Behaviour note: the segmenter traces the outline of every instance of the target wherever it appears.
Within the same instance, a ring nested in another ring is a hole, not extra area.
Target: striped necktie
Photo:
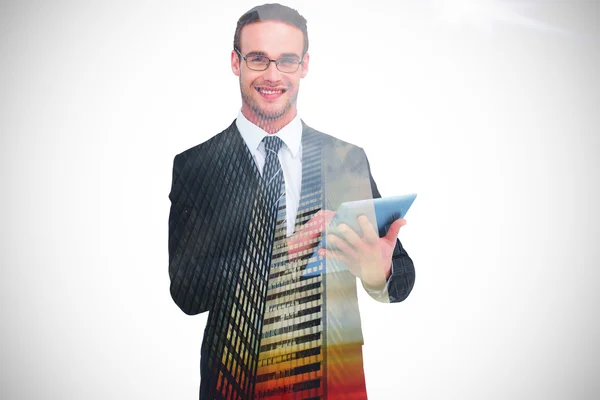
[[[278,152],[284,143],[280,138],[274,135],[263,137],[263,141],[266,151],[266,158],[262,176],[262,186],[266,197],[267,203],[273,207],[277,208],[280,198],[285,195],[285,189],[283,175],[283,171],[278,156]]]

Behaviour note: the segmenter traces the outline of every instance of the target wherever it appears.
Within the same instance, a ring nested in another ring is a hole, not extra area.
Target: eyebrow
[[[246,54],[246,57],[251,56],[263,56],[268,57],[268,56],[265,52],[259,51],[253,51]],[[298,59],[302,58],[295,53],[284,53],[282,54],[281,54],[280,58],[283,57],[289,58],[290,57],[297,57]]]

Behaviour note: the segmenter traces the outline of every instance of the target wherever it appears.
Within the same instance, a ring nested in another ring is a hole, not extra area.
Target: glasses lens
[[[280,71],[290,73],[294,72],[298,69],[299,65],[299,60],[295,58],[282,58],[277,61],[277,66]]]
[[[267,69],[269,64],[269,60],[267,57],[261,56],[251,56],[247,58],[247,64],[249,69],[260,71],[265,70]]]

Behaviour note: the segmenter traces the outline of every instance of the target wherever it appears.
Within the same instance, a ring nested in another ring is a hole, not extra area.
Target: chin
[[[288,112],[291,107],[292,106],[288,103],[275,107],[271,106],[272,107],[263,107],[259,105],[255,110],[258,115],[265,119],[273,120],[278,119],[284,116]]]
[[[267,112],[261,111],[256,114],[260,117],[259,118],[265,121],[273,121],[277,120],[281,118],[285,115],[286,112]]]

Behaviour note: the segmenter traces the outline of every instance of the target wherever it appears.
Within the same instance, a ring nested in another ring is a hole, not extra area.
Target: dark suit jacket
[[[266,292],[265,262],[250,249],[244,253],[244,247],[253,239],[257,205],[259,201],[256,193],[259,177],[258,169],[234,122],[227,129],[207,141],[176,156],[174,162],[172,187],[170,193],[171,207],[169,221],[169,272],[171,280],[171,295],[176,303],[185,313],[192,315],[211,310],[204,337],[201,364],[201,398],[217,398],[213,387],[217,385],[219,358],[213,354],[221,354],[226,346],[221,338],[229,334],[228,321],[240,286],[252,287],[247,294],[257,300],[255,308],[246,314],[245,344],[256,357],[259,349],[254,342],[260,342],[260,322],[256,323],[252,315],[264,312],[264,301],[260,299]],[[341,202],[381,196],[371,175],[366,155],[362,149],[303,125],[303,152],[310,151],[311,146],[319,146],[322,152],[321,169],[326,209],[336,210]],[[398,240],[392,258],[392,273],[388,284],[389,302],[401,302],[408,296],[414,284],[415,275],[413,263]],[[327,286],[340,284],[347,296],[342,312],[345,323],[355,327],[352,341],[362,343],[356,291],[356,279],[348,273],[336,275],[336,279],[328,278]],[[240,269],[241,263],[263,272],[247,277]],[[240,384],[239,392],[251,393],[254,382],[248,379]],[[247,373],[252,375],[252,355],[250,361],[238,360],[248,366]],[[260,242],[254,246],[262,249]],[[243,283],[238,276],[245,276]]]

